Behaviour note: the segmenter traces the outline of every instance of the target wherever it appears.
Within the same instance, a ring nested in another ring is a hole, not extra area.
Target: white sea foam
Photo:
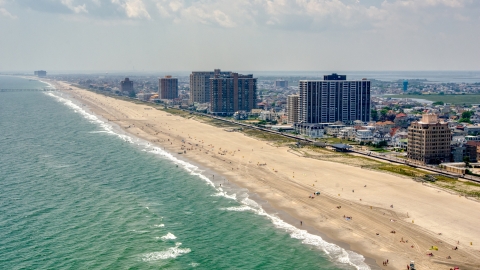
[[[275,227],[284,230],[289,233],[292,238],[302,240],[302,243],[314,246],[322,250],[334,261],[350,265],[360,270],[366,270],[371,268],[364,262],[364,257],[361,255],[354,252],[345,250],[339,246],[325,241],[319,236],[311,234],[304,230],[299,229],[292,225],[273,215],[267,213],[254,201],[248,198],[244,198],[240,203],[246,208],[236,207],[239,209],[247,209],[253,211],[257,214],[266,217],[271,220]]]
[[[165,225],[163,224],[157,224],[155,225],[152,226],[159,228],[157,227],[165,227]]]
[[[146,262],[162,260],[175,258],[184,254],[187,254],[191,252],[191,249],[187,248],[180,248],[181,244],[182,243],[176,243],[175,247],[168,248],[167,250],[158,252],[153,252],[145,254],[142,257],[142,261]]]
[[[232,211],[241,212],[245,211],[254,210],[251,207],[244,205],[240,206],[230,207],[224,208],[220,208],[220,210]]]
[[[191,267],[196,267],[200,265],[201,264],[193,262],[189,264]]]
[[[162,240],[173,240],[177,238],[175,235],[169,232],[168,231],[167,235],[165,235],[159,238]]]
[[[222,210],[233,211],[252,211],[259,215],[264,216],[271,220],[275,227],[284,230],[289,233],[291,237],[302,241],[302,243],[314,246],[322,250],[334,261],[353,266],[359,270],[366,270],[371,268],[364,262],[364,257],[354,252],[345,250],[337,245],[325,241],[319,236],[311,234],[304,230],[299,229],[275,216],[267,213],[254,201],[247,197],[243,199],[237,199],[237,194],[227,194],[222,188],[216,187],[212,181],[196,166],[178,158],[158,147],[153,147],[147,142],[137,138],[115,132],[113,126],[101,120],[96,116],[87,112],[82,108],[71,101],[54,93],[49,92],[45,94],[53,97],[58,101],[70,107],[76,112],[83,116],[91,122],[100,126],[105,133],[117,136],[126,142],[138,145],[148,152],[162,157],[168,159],[191,174],[197,176],[211,186],[218,192],[211,196],[219,196],[238,201],[240,202],[242,206],[225,208]],[[174,258],[182,254],[189,253],[191,249],[181,249],[177,247],[160,252],[155,252],[144,255],[144,261]]]

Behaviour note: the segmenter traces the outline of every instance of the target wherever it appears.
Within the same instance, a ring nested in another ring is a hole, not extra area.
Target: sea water
[[[57,92],[2,92],[0,99],[0,269],[246,269],[369,269],[362,256],[346,250],[286,223],[274,215],[268,214],[257,204],[248,198],[248,193],[240,189],[229,189],[227,183],[222,189],[212,182],[201,169],[139,139],[126,134],[92,114],[83,105],[72,102],[68,95]],[[45,83],[12,77],[0,76],[0,88],[45,88]]]

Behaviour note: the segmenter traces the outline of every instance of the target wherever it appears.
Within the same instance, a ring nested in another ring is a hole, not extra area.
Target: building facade
[[[278,89],[283,89],[288,88],[288,81],[286,80],[276,80],[275,83],[275,88]]]
[[[353,123],[356,119],[365,122],[370,122],[370,108],[371,104],[370,93],[370,88],[371,82],[365,79],[360,81],[346,81],[346,75],[331,74],[323,77],[328,80],[321,81],[307,80],[301,80],[299,83],[300,94],[299,101],[299,121],[305,123],[320,123],[341,121],[345,123]]]
[[[409,162],[424,164],[437,164],[450,161],[452,135],[447,123],[442,123],[438,121],[437,115],[431,114],[424,114],[421,121],[413,122],[408,129],[408,138],[407,155]]]
[[[219,69],[215,69],[214,71],[205,71],[193,72],[190,76],[190,103],[209,103],[211,95],[210,94],[210,79],[215,77],[217,75],[223,75],[225,76],[230,74],[232,72],[223,72]]]
[[[299,121],[299,95],[290,95],[288,96],[287,97],[287,114],[288,118],[287,123],[290,124],[298,123]]]
[[[178,98],[178,79],[168,75],[163,78],[159,78],[159,95],[160,99],[174,99]]]
[[[210,112],[217,115],[223,115],[221,116],[232,115],[238,111],[245,111],[250,112],[251,110],[256,108],[257,96],[257,80],[252,74],[246,75],[242,75],[237,73],[221,74],[220,73],[215,75],[215,77],[210,79]]]
[[[46,71],[42,70],[37,70],[39,71],[34,71],[34,75],[40,77],[46,77],[47,73]]]
[[[133,95],[135,94],[134,90],[133,81],[129,80],[129,78],[125,78],[125,80],[121,81],[120,86],[120,90],[123,94],[123,92],[128,92],[129,95]]]

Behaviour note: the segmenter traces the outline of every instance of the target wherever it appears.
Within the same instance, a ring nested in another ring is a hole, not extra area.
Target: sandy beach
[[[417,269],[449,269],[454,266],[459,266],[463,269],[480,269],[480,203],[475,201],[418,183],[408,178],[337,163],[298,156],[286,147],[279,147],[260,140],[197,121],[194,116],[189,119],[151,108],[147,105],[116,99],[77,88],[62,82],[48,81],[59,88],[73,88],[65,91],[96,114],[116,124],[127,132],[144,139],[184,158],[208,168],[236,184],[256,194],[270,206],[288,215],[295,226],[320,232],[336,242],[346,243],[348,249],[375,260],[380,269],[407,269],[408,262],[415,261]],[[382,264],[388,259],[388,267]],[[434,245],[438,250],[429,250]],[[320,195],[312,196],[318,190]],[[431,252],[434,256],[425,255]]]

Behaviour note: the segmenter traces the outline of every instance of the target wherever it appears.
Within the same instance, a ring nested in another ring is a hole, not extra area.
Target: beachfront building
[[[299,95],[291,95],[287,96],[287,114],[288,118],[287,123],[289,124],[293,124],[299,122],[299,99]]]
[[[209,103],[211,95],[210,94],[210,79],[215,77],[215,75],[228,75],[232,72],[223,72],[219,69],[215,69],[214,71],[195,71],[191,73],[190,78],[190,103]]]
[[[299,101],[299,122],[308,123],[320,123],[341,121],[348,124],[356,120],[366,122],[370,122],[370,108],[371,104],[370,95],[370,88],[371,82],[365,79],[358,81],[346,81],[346,75],[339,75],[335,73],[331,75],[325,75],[323,81],[317,80],[301,80],[299,83],[300,94]]]
[[[301,135],[313,138],[323,138],[325,135],[325,129],[326,124],[320,124],[322,123],[317,124],[299,123],[294,123],[294,126],[295,132]]]
[[[364,143],[372,142],[373,140],[373,134],[372,130],[367,129],[363,129],[361,130],[357,130],[355,138],[355,141],[361,143],[363,142]]]
[[[421,121],[412,122],[412,123],[408,129],[408,138],[407,157],[410,162],[422,164],[437,164],[450,161],[452,136],[450,129],[448,127],[448,123],[439,122],[437,115],[433,114],[423,114]]]
[[[46,71],[42,70],[37,70],[39,71],[34,71],[34,75],[38,77],[46,77],[47,73]]]
[[[217,73],[214,77],[210,79],[210,111],[212,114],[224,116],[232,115],[237,111],[250,111],[256,108],[257,100],[257,80],[252,74],[244,75],[232,72],[227,74]]]
[[[351,140],[355,139],[356,135],[356,131],[354,127],[345,127],[341,129],[340,129],[338,133],[337,137],[343,139]]]
[[[178,98],[178,79],[169,75],[159,79],[159,95],[160,99],[169,99],[169,100]]]
[[[132,82],[129,78],[125,78],[125,80],[121,81],[120,86],[120,91],[123,93],[125,93],[131,96],[133,96],[135,95],[133,81]]]
[[[346,127],[345,125],[341,124],[332,124],[325,127],[326,134],[334,137],[338,137],[340,130],[341,130]]]

